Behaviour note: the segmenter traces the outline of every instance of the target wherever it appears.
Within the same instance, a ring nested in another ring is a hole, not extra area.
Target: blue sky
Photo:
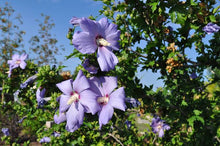
[[[26,31],[26,35],[24,36],[25,44],[24,44],[28,51],[29,45],[28,47],[28,42],[31,36],[37,34],[38,28],[36,20],[41,18],[40,15],[42,13],[51,16],[55,24],[55,26],[52,31],[53,35],[54,33],[60,45],[64,45],[66,49],[62,56],[58,56],[58,59],[64,62],[62,63],[68,67],[63,70],[69,70],[73,72],[76,66],[81,63],[77,58],[72,58],[66,61],[64,56],[65,56],[70,54],[74,48],[70,44],[69,46],[69,41],[66,37],[68,30],[71,26],[68,21],[74,16],[79,17],[87,17],[91,15],[96,16],[100,15],[98,11],[102,8],[102,2],[96,2],[92,0],[0,0],[0,5],[3,5],[6,1],[15,9],[15,13],[22,15],[23,25],[19,28]],[[148,85],[154,84],[156,90],[156,87],[162,86],[162,81],[156,81],[159,74],[155,74],[150,72],[142,72],[137,74],[141,78],[141,82]]]
[[[71,26],[68,21],[74,16],[79,17],[87,17],[91,15],[96,16],[100,15],[98,11],[102,8],[102,2],[96,2],[92,0],[0,0],[0,5],[3,5],[6,1],[15,9],[15,13],[22,15],[23,24],[20,28],[26,31],[26,35],[25,35],[24,39],[26,43],[24,44],[27,49],[29,48],[28,42],[33,35],[37,34],[38,28],[36,20],[41,18],[40,15],[42,13],[51,16],[55,24],[55,26],[51,33],[55,35],[60,45],[64,45],[66,51],[62,55],[57,57],[59,61],[63,61],[61,62],[68,67],[63,70],[69,70],[73,72],[76,66],[81,63],[77,58],[72,58],[68,60],[65,60],[65,56],[70,54],[73,51],[74,47],[69,44],[69,40],[66,37],[68,30]],[[163,86],[162,80],[157,80],[158,76],[160,76],[159,72],[155,74],[149,71],[147,72],[141,72],[137,73],[138,77],[141,78],[141,82],[147,85],[154,84],[154,90],[158,87]],[[194,54],[189,56],[193,60],[195,59],[195,51],[189,50],[189,54]]]

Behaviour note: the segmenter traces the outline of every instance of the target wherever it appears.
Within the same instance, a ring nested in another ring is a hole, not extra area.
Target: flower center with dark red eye
[[[14,63],[19,64],[21,63],[21,60],[18,60]]]
[[[111,44],[100,35],[97,35],[96,38],[96,43],[99,47],[106,46],[110,46]]]
[[[80,98],[79,94],[78,93],[73,91],[71,94],[71,96],[67,102],[68,105],[70,105],[74,102],[78,102]]]
[[[107,93],[105,96],[101,97],[100,96],[97,100],[98,103],[102,105],[106,105],[109,101],[109,95]]]

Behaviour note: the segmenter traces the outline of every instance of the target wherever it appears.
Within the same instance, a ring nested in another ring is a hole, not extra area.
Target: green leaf
[[[190,24],[190,27],[195,30],[199,29],[200,26],[197,26],[193,24]]]
[[[219,6],[214,9],[213,10],[213,14],[215,14],[218,10],[219,8],[220,10],[220,6]]]
[[[175,12],[173,12],[169,15],[171,16],[171,20],[174,24],[176,20],[176,16]]]
[[[209,17],[211,21],[212,22],[216,22],[216,19],[214,15],[210,15]]]
[[[204,126],[204,119],[202,117],[198,116],[196,116],[196,120],[200,121]]]
[[[195,110],[193,111],[196,116],[200,115],[202,112],[198,110]]]
[[[183,106],[188,106],[187,102],[184,100],[183,100],[181,104]]]
[[[153,13],[157,8],[158,2],[154,2],[149,4],[151,6],[153,6],[151,8]]]

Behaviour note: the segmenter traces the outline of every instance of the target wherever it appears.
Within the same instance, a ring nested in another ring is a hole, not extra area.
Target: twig
[[[220,139],[216,136],[214,137],[220,144]]]
[[[126,49],[138,55],[139,56],[144,57],[142,58],[147,58],[147,56],[141,54],[135,51],[130,48],[128,48]]]
[[[119,139],[114,136],[114,135],[111,134],[107,134],[116,140],[121,146],[124,146]]]
[[[153,140],[152,144],[154,144],[154,142],[155,142],[157,138],[157,134],[156,134]]]

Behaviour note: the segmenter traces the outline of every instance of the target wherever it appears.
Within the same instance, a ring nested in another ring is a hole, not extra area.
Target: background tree
[[[21,16],[18,15],[18,16],[15,15],[15,11],[8,3],[4,3],[6,4],[0,7],[0,35],[1,33],[0,40],[0,64],[4,69],[6,66],[7,60],[11,59],[12,54],[15,54],[13,53],[24,51],[23,44],[23,36],[25,33],[25,31],[20,30],[19,25],[22,25],[23,22],[22,21]]]
[[[33,36],[30,40],[29,42],[30,44],[30,52],[33,56],[33,59],[35,62],[36,60],[39,65],[42,64],[55,64],[57,63],[56,56],[62,54],[59,52],[64,51],[64,47],[62,46],[57,46],[58,41],[51,33],[52,28],[55,26],[55,25],[49,16],[42,14],[41,15],[43,18],[43,22],[39,21],[41,20],[37,20],[39,23],[39,27],[38,34]]]

